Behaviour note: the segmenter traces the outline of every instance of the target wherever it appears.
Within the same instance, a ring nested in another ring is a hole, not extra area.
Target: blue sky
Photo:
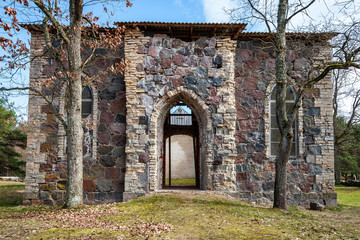
[[[101,22],[109,21],[110,23],[116,21],[151,21],[174,22],[229,22],[229,17],[224,13],[223,9],[235,6],[233,0],[224,0],[220,1],[216,0],[132,0],[133,6],[126,8],[124,2],[115,7],[116,11],[114,16],[110,17],[105,15],[101,15],[100,7],[98,6],[93,7],[95,14],[101,18]],[[20,96],[16,94],[9,96],[9,101],[14,102],[18,114],[27,117],[27,110],[28,96]],[[24,82],[28,81],[28,70],[19,77],[18,81]],[[22,39],[28,38],[27,34],[23,33],[22,35]],[[2,80],[4,86],[8,85]],[[107,9],[111,10],[111,6]],[[91,8],[85,9],[90,10]]]
[[[230,20],[229,16],[224,12],[224,8],[228,9],[236,7],[236,0],[131,0],[133,7],[126,8],[124,2],[120,3],[115,7],[116,11],[113,17],[102,14],[101,7],[97,6],[93,7],[95,14],[101,18],[100,22],[131,21],[151,21],[174,22],[229,22]],[[323,11],[326,11],[336,0],[319,0],[311,9],[310,13],[314,18],[308,20],[312,21],[319,18]],[[15,102],[15,104],[19,109],[19,114],[27,114],[27,96],[22,96],[20,97],[11,97],[10,101]],[[304,17],[299,15],[299,16],[293,19],[292,24],[301,26],[304,25]],[[23,75],[21,80],[25,79],[25,81],[28,79],[26,71]],[[23,39],[29,37],[23,34]],[[257,31],[257,29],[249,29],[252,31]],[[109,5],[108,10],[112,9]],[[90,8],[84,10],[90,10]]]
[[[157,0],[131,0],[134,6],[126,8],[127,7],[118,8],[113,19],[116,21],[154,21],[177,22],[225,22],[229,21],[229,17],[223,11],[224,8],[231,8],[236,6],[234,0]]]

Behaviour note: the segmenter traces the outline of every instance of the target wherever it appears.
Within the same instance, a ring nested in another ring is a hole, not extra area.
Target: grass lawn
[[[171,182],[172,186],[195,186],[196,184],[196,180],[194,179],[171,179]],[[169,182],[169,179],[166,179],[165,181],[165,185],[168,186]]]
[[[338,185],[340,186],[336,186],[336,191],[338,195],[338,205],[341,206],[360,207],[360,187],[354,187],[346,186]]]
[[[69,210],[59,208],[42,206],[32,207],[6,205],[0,206],[0,239],[143,239],[147,238],[154,239],[360,239],[360,215],[359,198],[350,196],[359,194],[359,188],[337,187],[340,207],[326,210],[322,212],[312,211],[299,207],[291,207],[286,211],[275,210],[268,206],[253,205],[220,193],[210,192],[202,192],[198,193],[186,192],[171,194],[161,194],[142,197],[126,203],[105,204],[93,206],[82,206],[78,208]],[[0,200],[4,188],[0,186]]]
[[[0,181],[0,207],[11,206],[16,206],[21,204],[22,202],[22,194],[24,190],[25,184],[20,182],[2,181]]]

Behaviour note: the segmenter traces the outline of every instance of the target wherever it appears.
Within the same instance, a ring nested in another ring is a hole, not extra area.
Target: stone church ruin
[[[187,135],[192,156],[187,166],[192,169],[194,181],[193,189],[225,192],[245,200],[266,203],[272,201],[275,175],[275,159],[279,133],[275,122],[274,79],[275,65],[274,50],[270,42],[273,34],[244,32],[245,24],[124,22],[129,29],[136,25],[138,29],[126,32],[123,42],[117,51],[98,48],[92,64],[87,67],[84,73],[90,77],[124,58],[128,62],[124,75],[108,75],[96,83],[83,87],[83,119],[89,119],[95,124],[94,128],[84,127],[84,181],[84,203],[92,204],[127,200],[146,193],[160,191],[166,188],[175,189],[165,180],[172,181],[170,174],[177,171],[173,169],[175,162],[168,160],[177,156],[169,147],[177,135]],[[287,167],[288,201],[289,205],[303,205],[315,201],[329,205],[337,205],[334,181],[334,160],[331,75],[305,92],[294,128],[295,136],[292,153]],[[29,124],[24,204],[63,205],[65,195],[67,171],[65,131],[57,121],[52,111],[42,98],[31,96],[29,100]],[[288,77],[293,84],[288,87],[287,104],[292,105],[297,84],[306,78],[308,70],[320,63],[331,59],[331,48],[328,41],[335,35],[311,33],[288,33],[289,50],[287,54]],[[57,67],[50,58],[35,58],[31,63],[30,74],[30,85],[35,86],[43,79],[56,75]],[[32,55],[44,49],[44,37],[36,25],[26,25],[31,34]],[[58,91],[55,105],[64,116],[64,88]],[[185,116],[169,111],[177,105],[190,110]],[[47,89],[41,89],[47,95]],[[175,117],[182,117],[182,122]]]

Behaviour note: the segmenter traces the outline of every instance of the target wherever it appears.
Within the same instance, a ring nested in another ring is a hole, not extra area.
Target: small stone
[[[209,47],[214,48],[216,45],[216,37],[215,39],[214,37],[210,39],[209,42]]]
[[[321,211],[323,211],[325,208],[325,206],[317,202],[311,202],[310,205],[310,210]]]
[[[311,107],[309,108],[305,111],[306,116],[307,115],[312,116],[320,116],[320,107]]]
[[[170,68],[169,69],[165,69],[164,71],[164,75],[167,76],[173,76],[174,74],[173,70]]]
[[[209,39],[204,37],[202,37],[198,39],[195,41],[195,46],[199,47],[197,48],[201,48],[203,49],[209,45]]]
[[[306,145],[314,144],[315,143],[314,138],[313,136],[305,136],[305,140],[304,141]]]
[[[213,67],[216,68],[221,68],[222,66],[222,55],[218,55],[214,58],[213,63]]]
[[[111,92],[107,89],[105,89],[100,95],[100,99],[105,100],[115,100],[116,98],[116,94],[115,92]]]
[[[320,134],[321,131],[320,128],[314,127],[312,128],[305,128],[304,134],[307,135],[316,135]]]
[[[112,153],[112,157],[116,158],[119,157],[125,156],[125,148],[123,147],[117,147],[119,148],[115,148]]]
[[[103,166],[108,167],[113,167],[115,164],[115,159],[113,157],[109,156],[101,156],[100,158],[100,162]]]
[[[100,122],[103,123],[111,123],[113,122],[115,118],[114,114],[113,114],[109,112],[101,112],[100,118]]]
[[[202,57],[200,61],[200,66],[207,68],[211,68],[212,67],[212,63],[213,61],[212,57],[206,56],[204,57]]]
[[[162,59],[160,64],[163,69],[171,68],[171,66],[172,60],[170,59]]]
[[[166,49],[162,49],[160,52],[160,58],[165,59],[170,59],[172,56],[172,52],[170,50]]]
[[[255,163],[259,164],[263,164],[263,162],[265,158],[265,153],[261,152],[256,152],[251,155],[251,158]]]
[[[98,153],[101,155],[105,155],[111,152],[113,148],[114,147],[110,146],[100,145],[98,148]]]
[[[174,39],[172,42],[172,48],[177,48],[181,46],[182,45],[182,41],[179,39]]]
[[[321,146],[316,145],[313,145],[309,146],[309,152],[314,155],[321,155],[322,151]]]
[[[242,88],[245,90],[256,90],[257,88],[257,84],[258,82],[256,78],[248,77],[243,80]]]
[[[112,125],[111,123],[110,129],[113,134],[124,134],[125,132],[125,124],[117,123],[113,123]]]
[[[261,66],[261,64],[259,60],[254,58],[252,59],[246,60],[244,64],[245,69],[256,70],[258,70]]]
[[[322,173],[322,166],[317,164],[318,165],[313,165],[310,167],[311,171],[312,176],[313,175],[317,175]]]
[[[99,144],[105,144],[105,145],[110,143],[110,133],[109,135],[108,131],[103,131],[105,132],[98,132],[98,140]]]
[[[140,54],[146,54],[146,49],[144,45],[140,45],[139,44],[137,53]]]
[[[190,51],[188,47],[186,46],[183,47],[179,50],[176,52],[182,55],[187,56],[190,54]]]
[[[238,55],[242,60],[246,60],[252,58],[253,56],[253,54],[251,50],[245,49],[240,49]]]
[[[183,79],[181,78],[173,78],[172,80],[171,78],[171,83],[174,88],[176,88],[182,85],[183,81]]]
[[[189,76],[185,78],[185,84],[188,85],[192,84],[195,85],[197,84],[197,79],[196,78],[192,76]]]
[[[186,57],[184,61],[184,65],[185,64],[188,66],[192,67],[196,67],[197,65],[197,61],[196,56],[191,55],[191,56]]]
[[[150,56],[146,56],[145,58],[144,56],[144,67],[147,68],[151,66],[157,66],[159,63],[158,59]]]
[[[178,66],[182,66],[184,61],[184,59],[183,55],[177,54],[175,54],[173,59],[173,63]]]
[[[223,80],[221,76],[217,77],[214,77],[212,83],[213,86],[217,87],[222,86]]]
[[[213,125],[223,124],[224,120],[223,119],[223,115],[221,114],[214,114],[216,113],[212,114],[212,119]]]
[[[56,174],[46,174],[45,178],[45,182],[54,182],[60,177]]]
[[[115,100],[110,102],[110,111],[115,114],[120,114],[125,115],[126,113],[126,102],[125,95],[121,95],[121,97]]]
[[[55,186],[52,184],[46,184],[42,185],[40,189],[43,191],[54,191],[55,190]]]
[[[247,112],[244,108],[239,106],[238,108],[237,106],[237,119],[241,120],[242,119],[246,119],[248,118],[247,113]]]
[[[52,171],[52,166],[54,165],[47,163],[41,163],[39,168],[39,172],[48,172]]]
[[[209,96],[206,100],[206,104],[212,104],[219,105],[221,103],[222,97],[220,96]]]
[[[214,48],[206,47],[204,50],[205,55],[208,56],[209,56],[213,57],[215,55],[216,51],[216,49]]]
[[[91,180],[83,180],[83,188],[84,192],[94,192],[96,190],[96,186],[94,182]]]
[[[150,46],[148,50],[148,55],[154,57],[158,57],[159,51],[159,47],[155,46]]]
[[[126,116],[119,114],[117,114],[115,120],[115,122],[122,123],[126,123]]]
[[[197,78],[207,78],[208,76],[207,69],[206,69],[199,67],[197,68],[196,68],[194,72],[194,76]]]
[[[116,179],[120,177],[120,168],[112,167],[108,168],[105,168],[104,174],[106,179]]]
[[[255,151],[257,152],[261,152],[265,151],[265,147],[264,144],[256,143],[255,147]]]
[[[148,162],[148,154],[146,153],[142,153],[138,154],[139,161],[140,163],[144,163]]]

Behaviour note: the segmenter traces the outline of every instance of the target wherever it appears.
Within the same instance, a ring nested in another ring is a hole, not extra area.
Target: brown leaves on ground
[[[35,233],[43,232],[50,229],[89,230],[89,234],[76,237],[71,237],[71,239],[98,239],[98,231],[112,231],[116,237],[118,231],[119,233],[118,239],[122,239],[127,236],[138,238],[147,238],[150,236],[157,235],[171,231],[172,227],[171,225],[163,223],[139,221],[130,226],[107,219],[112,216],[121,216],[123,211],[118,209],[117,207],[120,203],[113,203],[111,204],[104,204],[93,206],[83,206],[77,209],[56,209],[48,211],[28,211],[18,214],[11,215],[6,217],[0,217],[0,229],[9,221],[16,221],[20,219],[25,220],[25,222],[33,222],[41,223],[41,230],[24,231],[18,230],[26,235],[30,232],[35,235],[38,235]],[[0,239],[6,239],[6,236],[2,235],[0,230]],[[24,228],[29,228],[25,223]]]

